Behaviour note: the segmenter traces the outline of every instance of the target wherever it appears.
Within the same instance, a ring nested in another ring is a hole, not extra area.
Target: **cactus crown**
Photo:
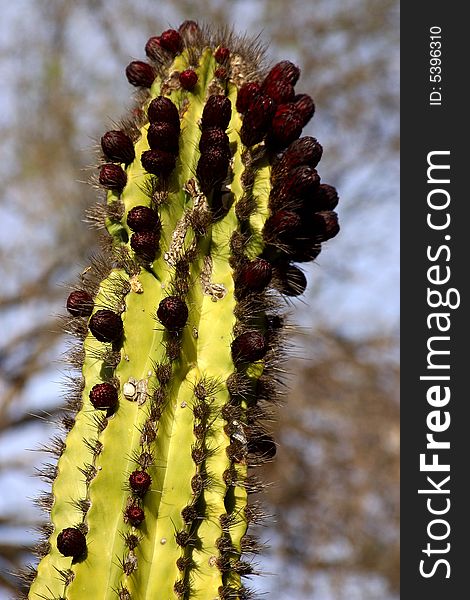
[[[68,329],[80,339],[71,361],[82,370],[74,385],[61,423],[68,436],[54,445],[58,463],[42,474],[52,480],[52,492],[39,499],[50,515],[38,566],[29,573],[29,599],[186,598],[206,600],[250,597],[241,579],[255,572],[255,565],[245,557],[258,548],[246,528],[262,515],[257,505],[248,503],[248,496],[262,488],[251,469],[274,457],[277,447],[263,420],[270,416],[270,405],[277,400],[276,374],[282,357],[283,298],[301,294],[306,288],[306,278],[296,264],[315,259],[323,243],[338,232],[335,188],[321,183],[316,168],[323,150],[315,138],[299,136],[315,110],[311,97],[293,90],[301,71],[287,60],[266,71],[260,46],[227,32],[214,32],[191,21],[148,40],[145,49],[149,62],[134,61],[125,69],[129,82],[138,88],[136,105],[118,130],[107,131],[101,139],[102,159],[99,168],[99,184],[107,190],[105,201],[89,211],[89,219],[103,231],[103,251],[82,274],[79,286],[67,297]]]

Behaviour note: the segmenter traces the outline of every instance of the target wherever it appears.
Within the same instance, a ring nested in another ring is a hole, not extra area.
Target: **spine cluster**
[[[277,373],[285,352],[283,298],[303,294],[307,280],[297,264],[316,259],[324,242],[338,234],[336,189],[321,182],[316,168],[323,151],[316,138],[299,136],[316,109],[311,98],[294,90],[301,71],[287,60],[266,71],[260,47],[225,32],[217,33],[188,20],[177,30],[168,30],[148,40],[145,49],[149,62],[134,61],[125,69],[128,82],[137,88],[136,105],[120,128],[102,135],[98,182],[106,191],[105,201],[89,210],[89,218],[103,233],[103,252],[82,274],[80,284],[67,298],[67,330],[80,339],[70,361],[80,369],[62,421],[67,436],[52,443],[59,462],[41,473],[52,481],[52,492],[38,501],[51,514],[37,568],[28,571],[29,598],[208,599],[251,598],[243,578],[257,572],[252,557],[259,550],[256,540],[247,532],[249,524],[262,518],[262,509],[248,498],[263,488],[252,469],[276,456],[276,444],[266,424],[271,417],[270,407],[278,400]]]

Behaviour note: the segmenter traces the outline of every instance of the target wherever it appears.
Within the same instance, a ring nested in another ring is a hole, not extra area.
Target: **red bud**
[[[204,129],[210,127],[219,127],[224,130],[226,130],[231,118],[231,101],[226,96],[220,95],[210,95],[204,107],[202,115],[202,128]]]
[[[199,143],[199,149],[201,153],[208,153],[212,151],[216,148],[222,149],[226,153],[229,158],[230,156],[230,148],[228,135],[226,134],[224,130],[218,127],[212,127],[203,130],[201,136]]]
[[[322,156],[323,148],[315,138],[306,136],[292,142],[285,151],[282,156],[272,168],[271,177],[273,184],[277,183],[281,178],[285,177],[287,173],[296,167],[304,165],[312,167],[316,167]]]
[[[149,488],[151,484],[151,478],[149,474],[144,471],[137,470],[132,472],[129,478],[129,483],[132,491],[137,495],[141,497],[145,495]]]
[[[91,318],[89,324],[89,329],[96,339],[102,342],[111,342],[118,341],[121,337],[123,333],[123,325],[121,317],[113,311],[106,309],[100,309]]]
[[[180,73],[179,78],[180,83],[183,89],[190,91],[194,88],[198,80],[198,76],[196,72],[192,69],[188,69]]]
[[[127,224],[132,230],[137,232],[146,231],[151,231],[155,229],[160,229],[161,225],[158,213],[154,210],[148,207],[139,205],[139,206],[134,207],[128,212],[127,219]]]
[[[127,165],[133,162],[135,155],[134,147],[131,139],[123,131],[117,130],[113,130],[105,133],[101,139],[101,145],[103,152],[108,159],[114,161],[126,164]]]
[[[333,211],[321,211],[313,214],[313,230],[317,237],[318,241],[325,241],[334,237],[338,234],[340,229],[337,213]]]
[[[180,122],[178,110],[174,103],[169,98],[162,96],[158,96],[151,101],[148,108],[148,118],[151,123],[162,122],[166,122],[172,124],[179,132],[180,128]]]
[[[268,350],[268,346],[266,338],[263,333],[256,331],[248,331],[236,337],[233,341],[231,345],[232,356],[235,363],[244,362],[254,362],[263,358]]]
[[[145,49],[146,54],[149,58],[153,60],[158,61],[161,54],[161,50],[162,48],[160,42],[160,36],[154,36],[149,38],[146,44]]]
[[[161,47],[173,54],[181,52],[183,45],[181,36],[179,32],[175,30],[171,29],[162,33],[160,37],[160,43]]]
[[[142,508],[136,505],[131,505],[126,509],[125,514],[125,518],[132,526],[136,527],[140,525],[144,521],[145,517],[144,512]]]
[[[279,105],[272,120],[271,129],[268,134],[267,141],[268,145],[276,150],[287,146],[300,136],[302,129],[302,118],[292,103]]]
[[[268,83],[263,84],[262,91],[274,100],[278,104],[286,103],[291,101],[294,99],[295,93],[293,85],[288,82],[284,80],[280,79],[281,80],[274,80]]]
[[[168,296],[161,301],[157,310],[157,316],[163,326],[169,330],[178,330],[183,328],[186,324],[189,314],[187,306],[183,300],[176,296]]]
[[[92,314],[94,305],[92,296],[87,292],[83,290],[76,290],[71,292],[67,300],[66,305],[68,312],[72,315],[76,317],[80,316],[81,317],[88,316]]]
[[[146,171],[158,176],[165,177],[169,175],[175,167],[176,159],[174,154],[160,150],[149,150],[142,153],[141,160],[142,165]]]
[[[270,243],[278,243],[285,244],[294,241],[301,231],[302,223],[301,217],[293,211],[282,210],[277,212],[267,219],[263,231],[263,238]]]
[[[153,150],[160,150],[174,154],[178,154],[179,144],[179,128],[176,128],[172,123],[160,121],[161,122],[155,122],[150,124],[147,135],[147,139],[150,147]]]
[[[158,243],[160,239],[160,231],[140,231],[132,234],[130,244],[136,255],[149,262],[154,261],[158,247]]]
[[[312,99],[309,95],[305,94],[300,94],[295,96],[293,100],[293,104],[300,115],[302,120],[302,126],[304,127],[310,120],[313,116],[315,111],[315,105]]]
[[[86,540],[84,534],[77,528],[70,527],[62,530],[57,537],[57,548],[62,555],[68,557],[73,557],[73,559],[77,559],[84,555],[86,548]]]
[[[255,82],[249,82],[242,85],[238,91],[237,97],[236,106],[237,111],[243,114],[248,110],[254,100],[260,93],[260,87],[259,83]]]
[[[262,258],[256,258],[242,266],[236,281],[237,287],[250,292],[260,292],[268,286],[271,280],[272,274],[272,268],[270,263],[266,260]]]
[[[263,83],[263,86],[268,85],[275,81],[285,81],[293,85],[296,84],[300,75],[300,69],[290,61],[285,60],[275,64],[268,74]]]
[[[222,182],[227,175],[229,163],[229,158],[226,151],[223,147],[214,147],[210,150],[202,154],[199,159],[196,172],[202,191],[205,193],[209,192],[215,185]]]
[[[228,75],[228,72],[226,68],[222,66],[221,66],[214,70],[214,76],[219,79],[223,80],[227,79]]]
[[[145,87],[150,88],[155,78],[155,73],[153,68],[150,64],[140,61],[133,61],[127,66],[126,71],[126,75],[128,80],[131,85],[138,87]]]
[[[330,185],[326,184],[321,184],[316,192],[315,196],[312,200],[312,206],[315,211],[325,211],[333,210],[337,205],[339,200],[338,195],[336,188]]]
[[[113,385],[107,382],[94,385],[89,394],[89,398],[91,403],[95,409],[102,410],[114,409],[116,407],[118,400],[118,391]]]
[[[120,165],[108,163],[101,166],[99,177],[99,183],[107,189],[121,193],[127,182],[127,175]]]
[[[214,54],[215,59],[219,64],[223,64],[224,63],[229,59],[230,55],[230,51],[228,48],[220,46],[221,47],[218,47]]]

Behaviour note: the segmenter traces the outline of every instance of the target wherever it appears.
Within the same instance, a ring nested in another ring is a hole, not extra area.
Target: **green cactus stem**
[[[178,31],[172,29],[146,42],[148,62],[134,61],[125,69],[129,82],[138,88],[137,104],[120,128],[102,135],[99,184],[107,190],[105,201],[89,210],[89,217],[105,234],[102,256],[94,259],[67,301],[67,329],[80,339],[71,359],[80,370],[61,423],[67,433],[64,442],[56,442],[57,465],[42,473],[53,481],[52,492],[38,501],[50,514],[37,568],[30,571],[28,599],[208,600],[251,597],[243,579],[256,571],[250,554],[258,547],[246,530],[261,512],[248,498],[263,487],[251,470],[274,456],[277,447],[263,422],[277,398],[277,371],[284,354],[282,332],[284,299],[304,292],[306,279],[296,263],[315,259],[323,242],[338,233],[335,189],[321,183],[315,168],[323,151],[316,139],[299,135],[315,110],[311,98],[294,90],[300,71],[286,60],[267,70],[263,64],[263,51],[254,43],[186,21]]]

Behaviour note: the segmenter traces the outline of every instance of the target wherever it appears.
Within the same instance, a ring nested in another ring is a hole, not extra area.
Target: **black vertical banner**
[[[466,598],[470,574],[468,555],[470,536],[470,397],[466,385],[466,375],[470,373],[470,349],[466,341],[470,336],[469,283],[470,275],[470,192],[470,103],[468,97],[470,66],[470,31],[463,3],[426,1],[401,4],[401,92],[402,176],[401,198],[402,240],[401,259],[402,271],[401,298],[402,425],[401,542],[402,600]]]

